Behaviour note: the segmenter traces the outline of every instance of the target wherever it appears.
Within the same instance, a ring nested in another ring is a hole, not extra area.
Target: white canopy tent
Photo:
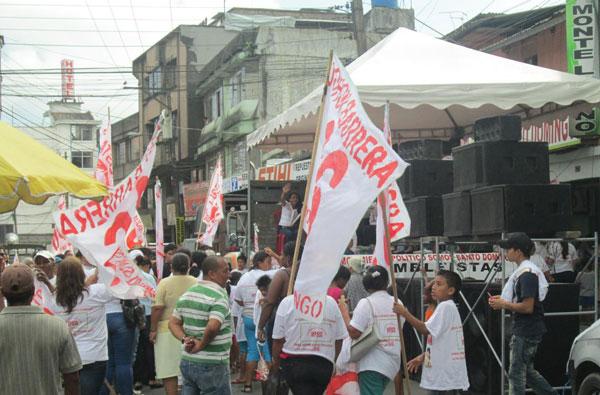
[[[384,103],[388,100],[391,104],[390,117],[392,130],[409,131],[443,129],[451,129],[470,126],[479,118],[539,108],[548,103],[570,105],[577,101],[600,103],[600,81],[592,78],[570,74],[511,60],[474,50],[404,28],[399,28],[347,67],[368,113],[377,124],[382,124]],[[321,86],[284,112],[263,125],[247,137],[248,149],[259,145],[263,148],[283,148],[293,150],[311,147],[322,90]]]

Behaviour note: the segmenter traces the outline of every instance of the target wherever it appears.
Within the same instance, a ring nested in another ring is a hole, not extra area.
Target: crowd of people
[[[400,331],[405,322],[427,338],[423,353],[407,362],[407,370],[413,374],[422,369],[420,386],[433,394],[448,394],[469,388],[461,318],[455,302],[461,288],[461,277],[452,271],[440,270],[426,288],[427,311],[423,322],[389,293],[390,277],[387,268],[380,266],[364,267],[359,257],[352,257],[333,278],[324,303],[322,322],[317,323],[305,320],[296,309],[294,295],[287,295],[295,244],[287,241],[280,256],[269,248],[255,253],[249,260],[240,253],[235,261],[229,261],[210,250],[192,252],[171,244],[165,247],[164,277],[158,280],[152,251],[145,248],[129,251],[129,257],[157,289],[154,299],[121,300],[114,297],[103,283],[99,282],[96,269],[79,253],[54,256],[47,251],[38,251],[32,260],[5,266],[5,254],[0,252],[1,274],[0,352],[3,357],[0,372],[5,393],[44,394],[111,394],[130,395],[146,386],[163,387],[166,394],[230,394],[233,386],[239,385],[242,392],[251,392],[259,381],[267,394],[289,389],[294,394],[322,394],[333,384],[332,376],[349,372],[356,375],[357,393],[364,395],[381,395],[390,383],[402,394],[401,350]],[[525,234],[516,234],[500,245],[506,249],[508,260],[518,265],[501,295],[489,295],[490,308],[508,310],[514,314],[510,360],[509,385],[511,394],[524,394],[526,383],[538,393],[555,394],[551,386],[532,366],[536,350],[545,331],[542,302],[548,290],[548,273],[534,262],[535,246]],[[575,253],[570,247],[550,244],[547,253],[560,265]],[[52,313],[32,304],[38,282],[44,284],[52,295],[43,307]],[[551,272],[551,280],[576,280],[569,270]]]

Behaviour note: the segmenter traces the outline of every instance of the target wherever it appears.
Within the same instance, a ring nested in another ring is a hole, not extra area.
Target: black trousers
[[[552,275],[554,278],[555,282],[560,283],[571,283],[575,282],[576,277],[576,273],[573,271],[564,271],[566,272],[556,273]]]
[[[282,372],[291,390],[294,395],[309,395],[324,394],[333,372],[333,364],[328,360],[319,356],[306,356],[298,357],[290,356],[289,358],[281,360]]]
[[[149,340],[150,320],[150,316],[146,316],[146,328],[140,331],[135,362],[133,367],[134,377],[134,382],[139,382],[147,386],[150,380],[155,380],[156,373],[155,372],[155,368],[154,347]]]

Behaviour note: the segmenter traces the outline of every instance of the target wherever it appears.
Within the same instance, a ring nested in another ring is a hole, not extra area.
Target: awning
[[[390,119],[392,129],[410,131],[440,129],[450,129],[472,125],[475,120],[484,117],[521,111],[528,108],[539,108],[550,102],[562,105],[569,105],[576,101],[600,103],[600,81],[592,78],[570,74],[511,60],[471,49],[404,28],[399,28],[347,67],[369,115],[378,125],[383,123],[383,106],[388,100],[391,104]],[[300,101],[247,136],[247,147],[251,148],[259,145],[271,148],[283,148],[288,150],[310,149],[316,124],[316,116],[322,91],[322,85]]]

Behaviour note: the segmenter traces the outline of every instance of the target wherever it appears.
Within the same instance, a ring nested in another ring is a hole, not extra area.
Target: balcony
[[[202,129],[201,136],[198,143],[197,154],[199,156],[214,149],[222,143],[240,138],[252,132],[257,128],[257,118],[258,100],[243,100],[237,105],[226,110],[224,114],[208,124]]]

